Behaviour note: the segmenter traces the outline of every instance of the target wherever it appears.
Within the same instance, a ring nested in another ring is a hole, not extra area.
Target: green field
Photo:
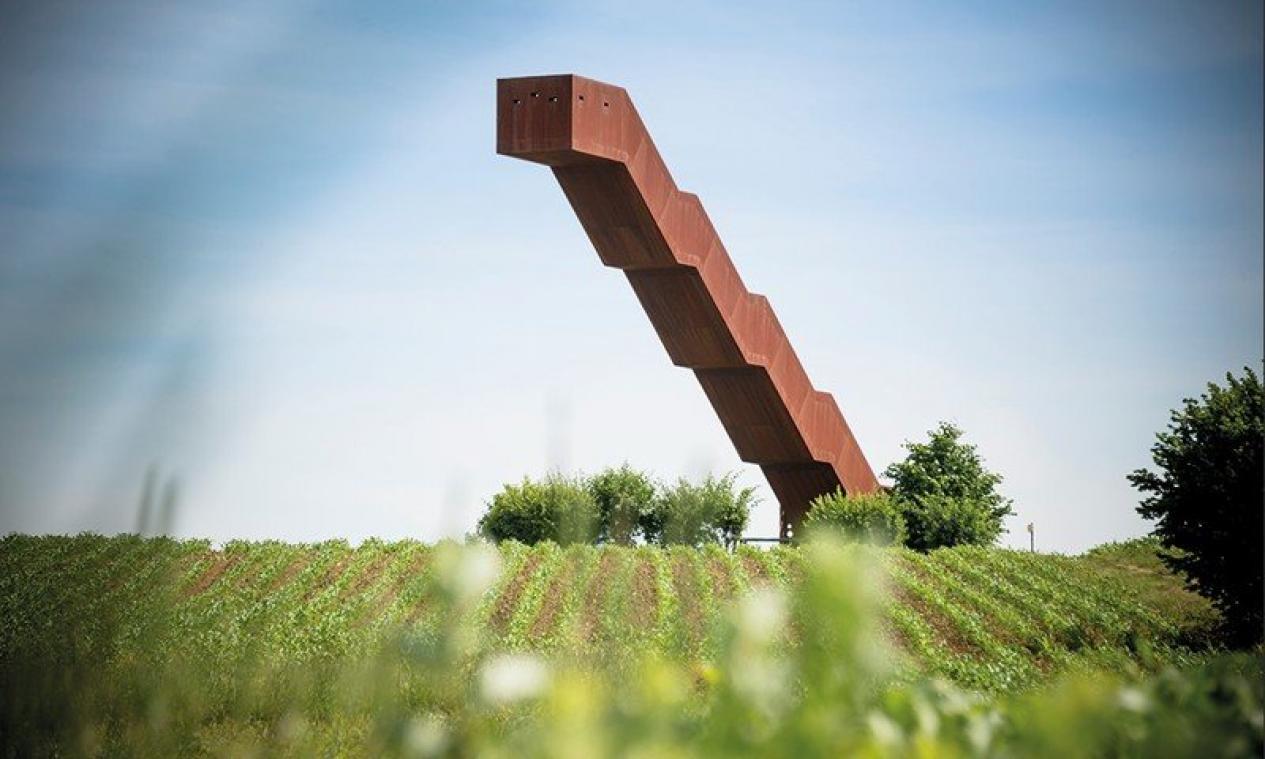
[[[743,628],[731,610],[736,598],[791,599],[789,621],[768,640],[770,650],[801,667],[841,639],[885,644],[892,665],[871,679],[917,687],[941,677],[963,690],[1006,699],[1028,699],[1027,691],[1086,672],[1130,682],[1176,667],[1216,665],[1208,636],[1217,618],[1205,601],[1185,591],[1144,543],[1109,547],[1076,557],[975,548],[942,549],[927,556],[902,549],[841,549],[848,566],[835,571],[801,548],[751,549],[503,545],[495,554],[413,542],[303,545],[237,542],[214,551],[207,542],[121,537],[10,537],[0,540],[0,662],[6,681],[26,683],[4,697],[7,734],[52,736],[41,746],[169,750],[234,753],[239,741],[276,748],[284,721],[300,714],[308,749],[355,752],[369,738],[394,746],[379,727],[383,714],[435,713],[446,731],[459,723],[479,666],[504,651],[526,653],[567,671],[595,673],[613,682],[643,675],[648,665],[685,675],[691,714],[705,714],[736,666],[732,658]],[[528,717],[513,709],[495,716],[488,734],[498,735]],[[834,659],[851,657],[857,671],[872,669],[846,646]],[[155,709],[164,714],[155,727],[132,724]],[[176,744],[148,743],[157,735],[177,736]],[[815,648],[815,625],[827,631]],[[69,715],[65,727],[49,714]]]

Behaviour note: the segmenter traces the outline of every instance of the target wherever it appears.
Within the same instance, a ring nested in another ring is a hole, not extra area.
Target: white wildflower
[[[1132,712],[1141,713],[1147,711],[1150,705],[1149,699],[1145,693],[1137,688],[1133,687],[1125,687],[1120,690],[1118,694],[1118,702],[1121,708]]]
[[[903,741],[902,729],[895,721],[880,711],[874,710],[867,715],[867,721],[870,732],[877,743],[883,746],[890,747],[898,746]]]
[[[435,756],[444,751],[448,742],[447,730],[443,724],[437,717],[429,716],[411,718],[406,728],[404,743],[409,754],[421,756]]]
[[[481,671],[480,687],[483,698],[489,702],[497,704],[508,704],[540,696],[549,682],[549,671],[547,665],[538,657],[522,654],[506,654],[493,657],[486,662]]]
[[[995,733],[1001,724],[1001,718],[998,713],[992,711],[982,714],[974,714],[969,717],[966,729],[966,735],[975,753],[982,756],[987,754]]]
[[[483,545],[445,547],[438,559],[440,580],[453,596],[458,605],[465,605],[476,600],[493,585],[499,575],[501,568],[499,555],[493,548]]]
[[[784,628],[787,612],[785,599],[782,593],[766,588],[760,588],[742,597],[738,605],[736,622],[740,634],[746,639],[758,644],[765,644],[773,642]]]

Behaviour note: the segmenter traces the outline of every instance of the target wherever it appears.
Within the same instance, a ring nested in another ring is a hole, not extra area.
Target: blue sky
[[[948,418],[965,428],[1016,503],[1007,544],[1027,541],[1021,525],[1033,520],[1042,547],[1068,551],[1145,532],[1124,474],[1142,464],[1171,407],[1228,371],[1261,361],[1262,348],[1262,24],[1260,3],[874,4],[331,3],[296,0],[272,3],[6,3],[0,6],[0,527],[0,533],[132,530],[146,468],[179,485],[176,534],[217,538],[424,537],[465,534],[499,484],[554,467],[590,471],[626,460],[668,478],[734,471],[764,494],[750,533],[774,535],[777,508],[757,469],[740,463],[690,372],[672,367],[622,276],[601,266],[547,169],[493,154],[494,80],[502,76],[572,72],[626,86],[681,187],[699,194],[750,289],[768,295],[816,386],[834,393],[876,469],[901,456],[901,444]]]

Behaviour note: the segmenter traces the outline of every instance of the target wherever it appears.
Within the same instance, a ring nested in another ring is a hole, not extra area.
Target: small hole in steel
[[[516,105],[520,103],[520,100],[516,98],[512,100],[512,102],[515,106]]]
[[[551,96],[548,98],[549,102],[558,102],[558,97],[556,96]]]
[[[580,101],[584,101],[584,99],[585,99],[583,95],[579,95],[578,98]]]
[[[534,91],[530,93],[531,98],[535,98],[539,97],[539,92]]]
[[[609,102],[603,102],[603,107],[609,107]]]

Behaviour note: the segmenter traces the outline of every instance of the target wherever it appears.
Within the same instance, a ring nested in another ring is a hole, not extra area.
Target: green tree
[[[841,491],[816,497],[810,504],[803,526],[807,533],[829,530],[842,534],[846,540],[883,545],[899,545],[905,542],[906,528],[900,505],[886,493],[844,495]]]
[[[1265,496],[1265,409],[1261,379],[1248,366],[1240,379],[1227,372],[1225,388],[1211,382],[1200,399],[1184,399],[1182,408],[1173,411],[1168,429],[1157,434],[1157,441],[1150,451],[1158,472],[1140,468],[1127,477],[1134,487],[1146,495],[1137,510],[1143,517],[1157,520],[1154,532],[1167,550],[1162,558],[1170,567],[1184,575],[1189,586],[1214,602],[1221,612],[1234,642],[1254,642],[1262,639],[1262,501]]]
[[[594,542],[596,536],[598,521],[597,506],[584,483],[558,474],[551,474],[538,483],[525,477],[520,484],[508,484],[494,497],[477,525],[481,534],[495,541],[514,540],[527,544],[550,540],[563,544]]]
[[[941,422],[937,428],[929,431],[929,440],[924,443],[906,442],[906,460],[890,464],[883,474],[894,482],[890,492],[901,504],[908,534],[907,545],[917,550],[928,551],[936,548],[964,544],[990,545],[1004,532],[1003,519],[1013,513],[1011,502],[996,490],[1003,477],[987,470],[975,446],[962,442],[963,431],[949,422]]]
[[[679,544],[696,546],[705,543],[721,543],[732,548],[740,538],[748,522],[750,510],[755,503],[754,488],[735,488],[735,475],[730,474],[719,478],[709,476],[701,483],[695,484],[680,478],[675,485],[662,487],[651,509],[643,513],[641,523],[642,534],[646,542],[666,545]]]
[[[641,522],[643,513],[653,507],[656,494],[655,485],[645,473],[635,470],[626,463],[618,468],[608,468],[587,480],[587,487],[597,506],[598,520],[597,541],[627,545],[632,543]]]

